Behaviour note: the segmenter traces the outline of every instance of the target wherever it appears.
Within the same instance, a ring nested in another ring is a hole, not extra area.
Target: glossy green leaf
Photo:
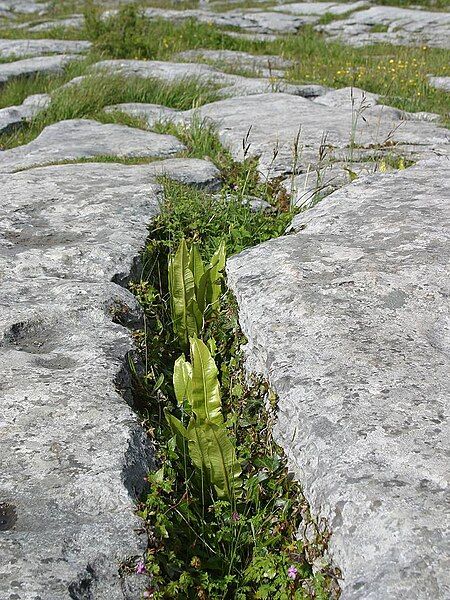
[[[218,249],[214,254],[211,260],[208,270],[208,280],[206,284],[206,306],[213,310],[216,310],[218,301],[221,294],[221,281],[223,277],[223,272],[225,267],[226,259],[225,243],[222,241]]]
[[[196,303],[194,277],[189,267],[189,253],[185,241],[183,240],[174,256],[169,256],[168,271],[168,279],[173,326],[174,332],[179,339],[183,347],[187,347],[190,336],[199,334],[198,321],[198,315],[194,315],[194,308]]]
[[[213,486],[219,498],[233,498],[240,494],[240,490],[242,483],[240,478],[241,468],[236,456],[235,451],[224,426],[208,422],[198,423],[192,420],[188,428],[189,450],[192,461],[206,475]]]
[[[174,362],[173,383],[176,398],[179,405],[187,405],[192,411],[192,365],[186,360],[184,355],[182,355]]]
[[[194,284],[197,286],[205,270],[205,268],[199,251],[197,245],[193,244],[190,250],[189,255],[189,267],[193,275],[194,279]]]
[[[220,425],[223,421],[221,407],[220,390],[218,378],[218,370],[207,346],[200,340],[196,338],[191,338],[190,342],[192,367],[192,409],[196,416],[198,421],[209,421]]]

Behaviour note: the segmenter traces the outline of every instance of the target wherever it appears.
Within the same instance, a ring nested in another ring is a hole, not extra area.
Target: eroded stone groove
[[[146,578],[121,578],[118,571],[124,559],[140,557],[148,545],[140,520],[134,515],[133,500],[143,488],[145,475],[152,464],[152,451],[140,423],[125,399],[129,397],[122,373],[133,344],[130,334],[120,323],[140,322],[141,312],[133,295],[111,279],[125,280],[147,238],[147,223],[158,213],[160,186],[155,183],[155,174],[176,172],[179,179],[199,185],[216,186],[213,165],[199,160],[169,160],[166,165],[125,166],[114,164],[90,164],[54,166],[1,177],[2,199],[0,224],[1,320],[0,362],[3,366],[1,386],[2,401],[0,451],[2,470],[0,517],[0,595],[1,599],[138,598],[146,584]]]
[[[450,593],[445,530],[448,438],[447,403],[449,388],[449,238],[450,198],[446,183],[450,174],[448,158],[435,158],[399,173],[367,178],[329,196],[316,207],[293,220],[297,233],[261,245],[228,260],[228,280],[239,302],[241,325],[248,339],[248,368],[266,376],[279,395],[279,417],[276,433],[315,513],[324,515],[334,531],[329,544],[333,559],[343,570],[343,597],[347,600],[378,600],[382,598],[445,598]]]

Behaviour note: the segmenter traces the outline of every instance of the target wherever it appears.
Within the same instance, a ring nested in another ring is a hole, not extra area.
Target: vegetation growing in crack
[[[288,474],[284,455],[271,437],[271,424],[274,417],[275,399],[265,383],[254,379],[250,381],[244,375],[242,349],[243,338],[238,326],[236,305],[223,280],[224,248],[233,253],[265,238],[279,236],[291,214],[278,210],[271,215],[255,214],[243,203],[215,202],[205,194],[177,184],[164,182],[166,201],[152,231],[145,257],[146,268],[142,280],[132,286],[146,312],[146,328],[136,335],[147,366],[144,378],[139,378],[139,394],[146,427],[155,441],[161,468],[148,476],[150,491],[139,507],[139,514],[146,520],[152,541],[144,563],[138,563],[136,571],[150,575],[149,598],[263,598],[280,599],[333,598],[338,596],[335,575],[328,565],[314,574],[310,564],[324,553],[328,538],[325,531],[318,531],[314,544],[305,544],[296,538],[298,529],[312,522],[298,484]],[[209,303],[199,300],[205,279],[217,289],[210,291]],[[186,328],[190,338],[190,361],[187,357]],[[184,321],[193,325],[180,328],[180,315],[187,315]],[[197,322],[199,307],[204,309],[200,328]],[[228,181],[228,187],[233,188],[238,182]]]

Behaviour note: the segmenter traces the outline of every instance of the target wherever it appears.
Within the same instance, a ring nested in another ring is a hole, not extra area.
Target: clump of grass
[[[187,156],[194,158],[202,158],[207,157],[212,160],[219,169],[224,169],[226,164],[230,164],[231,156],[223,147],[219,140],[214,126],[194,116],[189,123],[176,123],[168,121],[156,123],[152,128],[155,132],[174,135],[186,145],[187,149]]]
[[[178,52],[186,50],[204,48],[229,49],[239,50],[242,46],[242,40],[231,37],[217,27],[211,24],[201,23],[194,19],[189,19],[178,22],[174,22],[164,19],[148,19],[134,5],[121,7],[118,13],[105,20],[101,18],[99,10],[92,6],[85,10],[85,25],[88,38],[94,43],[97,50],[112,58],[153,59],[153,60],[168,59]],[[255,47],[259,45],[256,41],[253,45],[247,41],[245,47]]]
[[[165,201],[161,208],[161,213],[152,227],[156,237],[163,233],[170,241],[170,245],[177,244],[184,238],[189,242],[201,243],[205,256],[211,255],[216,248],[218,239],[224,239],[228,254],[236,253],[251,245],[263,242],[280,235],[284,232],[292,219],[293,212],[275,211],[277,218],[264,212],[253,212],[249,206],[243,203],[240,195],[217,194],[213,196],[200,190],[196,190],[173,181],[164,181]],[[228,182],[226,186],[233,187],[239,184]]]
[[[5,84],[0,87],[0,108],[20,104],[29,96],[35,94],[46,93],[50,94],[72,79],[84,75],[89,67],[100,59],[99,55],[91,54],[89,56],[67,64],[62,74],[37,74],[33,76],[26,77],[22,76],[10,80]]]
[[[0,136],[0,147],[4,149],[27,143],[39,135],[43,128],[53,123],[64,120],[82,118],[94,119],[107,123],[115,122],[145,128],[145,121],[119,112],[107,113],[103,110],[106,106],[118,103],[137,102],[159,104],[183,110],[191,108],[217,99],[215,87],[191,78],[168,83],[160,80],[125,77],[118,75],[99,74],[89,75],[77,83],[64,87],[60,87],[53,91],[50,105],[36,116],[32,121],[17,132]],[[33,88],[33,82],[23,82],[19,85],[12,87],[11,92],[6,91],[9,101],[14,96],[15,100],[23,99],[24,92]]]

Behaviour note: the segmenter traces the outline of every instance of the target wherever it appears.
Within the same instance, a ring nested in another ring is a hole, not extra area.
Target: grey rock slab
[[[262,33],[252,33],[240,31],[224,30],[223,33],[229,37],[232,37],[237,39],[241,39],[262,42],[271,42],[276,41],[280,36],[276,34]]]
[[[7,599],[13,590],[21,600],[38,597],[46,600],[72,598],[78,586],[93,598],[123,598],[118,568],[125,558],[143,554],[146,546],[145,535],[137,533],[141,523],[134,513],[133,499],[143,487],[145,474],[151,464],[150,447],[142,428],[118,390],[130,391],[122,374],[128,352],[132,350],[132,340],[124,328],[111,322],[115,309],[137,322],[140,315],[132,294],[112,283],[111,278],[129,273],[147,235],[146,224],[158,211],[158,187],[152,183],[123,181],[97,169],[95,175],[79,165],[2,176],[2,204],[0,260],[2,276],[1,361],[4,368],[2,380],[2,471],[0,495],[15,516],[0,538],[1,556],[0,597]]]
[[[439,77],[434,76],[430,76],[429,78],[429,82],[431,86],[437,89],[447,91],[445,92],[450,92],[450,77],[443,76]]]
[[[0,499],[12,517],[0,537],[0,597],[30,600],[37,597],[46,600],[74,598],[79,587],[95,599],[124,598],[119,568],[123,561],[144,554],[146,542],[141,523],[134,513],[134,500],[143,488],[145,474],[151,466],[152,457],[149,444],[138,421],[117,388],[132,341],[124,328],[111,322],[111,311],[116,307],[137,320],[139,311],[131,294],[106,280],[88,283],[82,280],[35,277],[31,271],[26,281],[5,275],[2,267],[2,300],[0,325],[2,374],[1,415],[1,437],[2,473],[0,480]],[[27,239],[22,252],[16,247],[18,261],[32,251],[32,243],[45,245],[53,240],[42,238]],[[40,180],[36,195],[41,203],[50,199],[42,197],[48,187]],[[67,225],[59,234],[61,242],[75,235]],[[78,253],[95,252],[95,246],[78,247]],[[11,177],[7,182],[21,191],[20,183]],[[2,203],[9,190],[2,179]],[[154,197],[148,194],[146,203],[155,205]],[[135,200],[128,189],[127,200]],[[12,249],[2,248],[2,252],[12,253]]]
[[[157,179],[165,177],[183,184],[211,191],[215,191],[221,187],[221,173],[211,161],[199,159],[187,159],[175,158],[161,161],[157,161],[148,165],[143,171],[150,176]]]
[[[282,76],[284,70],[292,65],[292,61],[283,58],[276,55],[254,55],[247,52],[228,50],[214,50],[200,49],[198,50],[189,50],[177,54],[175,58],[194,62],[200,60],[205,60],[220,67],[224,65],[235,68],[250,70],[264,76],[269,76],[273,74],[277,76]]]
[[[188,122],[194,117],[208,120],[216,126],[220,140],[230,151],[236,160],[242,160],[244,155],[243,145],[247,146],[247,155],[259,156],[261,174],[273,176],[291,172],[293,168],[306,170],[310,164],[317,164],[320,146],[325,142],[328,148],[329,158],[348,158],[354,146],[363,154],[372,155],[372,148],[387,144],[393,150],[397,144],[399,153],[404,146],[415,146],[416,157],[436,151],[448,152],[450,132],[431,123],[393,120],[391,115],[381,119],[379,112],[371,117],[368,109],[364,114],[364,118],[356,118],[353,108],[328,107],[301,97],[280,93],[270,93],[238,98],[230,98],[202,106],[197,109],[183,113],[182,117]],[[298,136],[299,159],[294,160],[293,146]]]
[[[141,158],[148,157],[163,158],[173,156],[186,148],[176,137],[169,135],[164,135],[116,124],[102,124],[91,120],[75,119],[60,122],[46,127],[36,139],[25,145],[0,152],[0,172],[11,172],[62,161],[83,159],[106,155],[116,156],[122,158]]]
[[[179,62],[132,60],[105,60],[94,64],[91,68],[91,72],[104,72],[118,74],[129,77],[154,78],[169,82],[192,79],[216,85],[219,94],[225,97],[247,95],[278,91],[308,97],[316,97],[327,92],[330,89],[320,85],[298,85],[286,83],[282,79],[270,78],[256,78],[224,73],[208,64]],[[76,78],[65,85],[73,85],[79,82],[81,78]]]
[[[135,514],[134,501],[144,487],[144,477],[154,461],[151,445],[132,409],[131,380],[126,367],[128,354],[134,347],[128,328],[142,324],[142,314],[133,295],[121,286],[133,272],[140,275],[139,256],[147,238],[149,221],[158,214],[162,190],[155,180],[165,166],[165,173],[198,185],[210,185],[216,167],[202,160],[162,160],[157,171],[154,165],[81,164],[45,167],[14,174],[0,174],[2,197],[0,209],[0,273],[2,292],[0,303],[0,361],[3,367],[0,400],[0,454],[3,462],[0,477],[0,504],[6,516],[0,535],[0,598],[7,600],[65,600],[88,597],[94,600],[137,600],[147,585],[146,576],[124,581],[118,572],[125,559],[133,562],[146,551],[147,543],[144,527]]]
[[[122,103],[120,104],[108,106],[104,108],[105,112],[110,113],[119,112],[123,112],[129,115],[139,117],[146,119],[147,123],[152,126],[159,122],[171,122],[176,120],[179,111],[160,105],[148,103]]]
[[[280,13],[273,11],[247,12],[241,12],[237,11],[234,13],[217,13],[222,16],[215,18],[213,22],[220,26],[235,26],[248,31],[252,31],[256,33],[295,33],[304,25],[313,21],[309,16],[299,16]]]
[[[374,116],[378,115],[385,120],[388,116],[391,121],[400,120],[411,120],[435,122],[440,121],[440,116],[436,114],[423,112],[412,113],[377,103],[380,96],[377,94],[371,93],[356,87],[346,87],[335,90],[332,90],[314,99],[315,102],[331,107],[337,107],[350,109],[361,112],[361,114],[365,116],[369,115]]]
[[[351,107],[358,108],[362,106],[370,107],[376,105],[380,95],[371,93],[356,87],[346,87],[335,90],[332,90],[321,96],[315,99],[316,102],[331,107],[347,108]]]
[[[326,14],[330,14],[339,16],[350,12],[364,8],[369,6],[369,2],[362,0],[354,2],[339,3],[331,2],[307,2],[283,4],[274,8],[273,10],[283,12],[290,13],[296,15],[312,15],[320,17]]]
[[[361,179],[333,194],[295,219],[297,233],[262,244],[227,260],[228,282],[238,301],[241,326],[248,341],[246,352],[248,369],[265,375],[279,397],[279,413],[274,436],[287,452],[289,467],[301,483],[314,514],[325,517],[332,531],[329,548],[334,564],[343,570],[342,600],[379,600],[383,598],[433,599],[450,597],[448,549],[448,476],[449,322],[449,160],[441,157],[428,160],[404,171]]]
[[[215,69],[209,65],[200,63],[191,63],[160,61],[150,61],[126,59],[122,60],[106,60],[95,63],[90,70],[94,72],[98,71],[124,75],[125,76],[147,78],[155,78],[170,82],[186,79],[197,79],[212,82],[216,81],[223,82],[227,80],[228,76]]]
[[[74,15],[69,17],[61,19],[57,19],[43,22],[36,24],[25,24],[24,28],[31,32],[49,31],[56,28],[68,28],[81,29],[84,25],[84,19],[83,15]]]
[[[365,45],[370,43],[385,42],[400,45],[426,44],[433,47],[450,48],[450,13],[436,12],[385,6],[373,6],[366,10],[354,12],[346,19],[334,21],[328,24],[320,26],[320,30],[351,45]],[[387,26],[387,32],[373,32],[372,29],[377,26]]]
[[[0,133],[5,133],[21,125],[24,121],[36,116],[39,112],[49,105],[50,101],[50,96],[47,94],[38,94],[29,97],[20,105],[0,109]]]
[[[75,55],[58,55],[56,56],[44,56],[25,59],[7,63],[0,63],[0,86],[12,79],[19,77],[33,76],[39,74],[62,74],[65,66],[71,62],[80,58]]]
[[[44,14],[49,6],[49,2],[35,2],[31,0],[5,0],[0,2],[0,10],[3,10],[14,13],[31,14]]]
[[[80,41],[46,39],[0,39],[0,57],[5,58],[25,56],[30,57],[39,57],[48,54],[76,54],[88,51],[92,44],[88,41]]]
[[[227,27],[237,27],[245,31],[257,33],[295,33],[301,26],[314,20],[307,16],[300,16],[278,13],[274,11],[266,11],[262,10],[254,11],[251,10],[247,11],[236,10],[224,12],[216,12],[205,10],[190,9],[184,10],[173,10],[153,8],[146,8],[144,14],[149,18],[161,18],[175,21],[179,20],[194,19],[204,23],[210,23],[218,26]]]

